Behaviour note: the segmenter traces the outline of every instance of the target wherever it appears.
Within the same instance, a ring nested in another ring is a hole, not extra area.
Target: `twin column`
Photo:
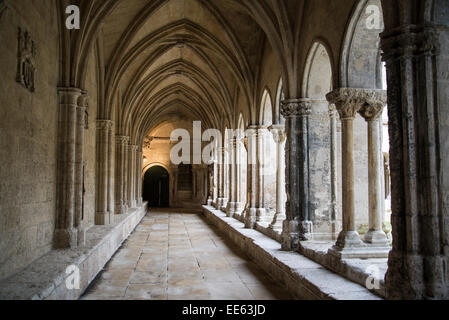
[[[381,175],[383,174],[379,142],[380,142],[380,128],[379,119],[386,102],[386,92],[379,90],[358,89],[350,88],[340,88],[326,95],[330,103],[335,105],[342,121],[342,183],[343,229],[338,238],[336,245],[329,252],[341,258],[380,257],[384,257],[388,255],[389,248],[386,236],[382,229],[382,200]],[[355,220],[354,160],[354,120],[358,112],[368,121],[369,185],[369,196],[370,200],[369,213],[369,221],[370,229],[366,237],[366,243],[362,242],[356,229]]]

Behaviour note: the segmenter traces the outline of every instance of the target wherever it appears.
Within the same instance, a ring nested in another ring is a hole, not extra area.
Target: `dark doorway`
[[[164,208],[169,208],[169,175],[166,169],[160,166],[156,166],[149,169],[146,173],[144,177],[143,188],[143,197],[144,201],[148,201],[149,207]]]

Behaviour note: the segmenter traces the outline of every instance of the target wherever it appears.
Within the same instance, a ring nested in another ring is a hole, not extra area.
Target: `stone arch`
[[[269,89],[265,89],[262,98],[260,108],[260,116],[259,121],[261,125],[265,126],[269,126],[273,124],[273,109],[271,96],[268,90]]]
[[[167,165],[160,162],[154,162],[152,163],[147,165],[143,168],[142,173],[142,178],[145,175],[148,170],[156,166],[162,167],[163,168],[167,171],[169,175],[171,175],[171,171],[169,167]]]
[[[333,70],[328,48],[321,40],[316,40],[312,45],[308,55],[304,74],[303,87],[303,94],[308,98],[325,100],[326,94],[332,91],[333,83]]]
[[[380,43],[380,39],[379,35],[384,29],[384,22],[382,4],[380,0],[360,0],[356,6],[348,25],[345,36],[341,58],[340,81],[340,87],[348,87],[370,89],[378,89],[382,88],[382,69]]]
[[[285,118],[282,116],[281,111],[281,102],[286,99],[283,91],[283,82],[281,77],[278,83],[278,84],[276,95],[275,108],[275,115],[276,119],[275,123],[280,124],[284,124],[285,122]]]

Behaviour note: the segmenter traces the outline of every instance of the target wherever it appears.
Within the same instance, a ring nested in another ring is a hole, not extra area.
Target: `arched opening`
[[[343,87],[358,88],[374,90],[387,90],[386,72],[385,65],[381,60],[380,39],[379,35],[384,29],[384,24],[382,10],[382,4],[380,0],[365,0],[360,2],[355,11],[347,32],[341,69]],[[357,230],[363,239],[370,230],[370,223],[368,219],[370,210],[369,206],[370,200],[373,196],[369,183],[374,179],[373,175],[369,170],[369,158],[368,145],[374,143],[370,140],[368,132],[372,134],[368,126],[369,122],[360,111],[354,123],[354,140],[355,174],[356,178],[354,186],[358,191],[355,200],[356,215],[355,220]],[[382,173],[380,177],[382,190],[382,228],[391,241],[391,215],[389,159],[389,151],[388,116],[387,107],[385,107],[379,118],[378,138],[376,135],[376,150],[381,156]]]
[[[260,225],[265,228],[269,226],[272,221],[276,211],[276,176],[277,146],[269,130],[273,123],[273,105],[271,96],[268,90],[264,90],[261,102],[260,111],[260,128],[258,136],[259,141],[258,144],[260,168],[259,177],[260,191],[259,189],[261,201],[260,207],[265,209],[266,213],[266,217],[260,219]]]
[[[170,187],[169,182],[169,174],[166,169],[161,166],[154,166],[149,169],[144,175],[143,190],[143,197],[144,201],[148,201],[149,207],[164,208],[169,207],[169,191]]]

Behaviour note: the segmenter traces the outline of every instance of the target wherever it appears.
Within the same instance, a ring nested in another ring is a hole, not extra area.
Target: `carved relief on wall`
[[[31,38],[29,33],[19,28],[18,37],[18,57],[17,78],[17,82],[21,84],[30,91],[33,92],[35,91],[35,74],[36,70],[35,67],[36,47],[34,42]]]
[[[149,149],[151,148],[151,144],[154,138],[152,137],[146,137],[143,144],[143,148],[145,149]]]

